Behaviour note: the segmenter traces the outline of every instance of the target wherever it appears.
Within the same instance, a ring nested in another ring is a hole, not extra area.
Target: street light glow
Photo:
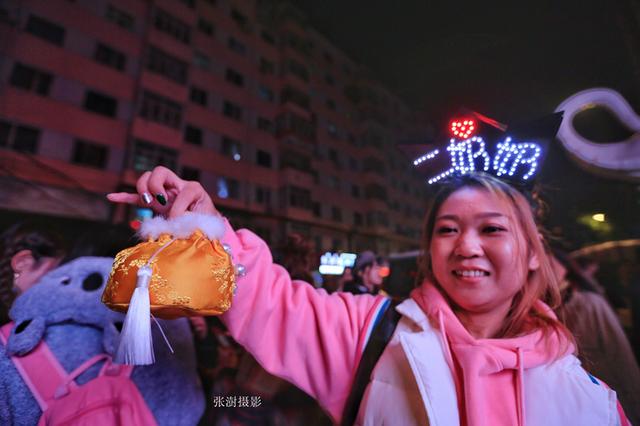
[[[605,214],[603,213],[597,213],[592,216],[592,218],[593,220],[599,222],[605,222]]]

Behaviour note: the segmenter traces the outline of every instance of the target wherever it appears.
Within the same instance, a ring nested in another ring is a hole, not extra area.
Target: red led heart
[[[462,139],[466,139],[470,137],[474,133],[476,129],[475,121],[471,119],[461,119],[457,120],[453,120],[450,124],[450,130],[453,136]]]

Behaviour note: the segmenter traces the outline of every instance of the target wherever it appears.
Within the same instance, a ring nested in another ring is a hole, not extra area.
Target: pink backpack
[[[93,426],[130,425],[139,426],[156,425],[155,419],[130,376],[134,367],[114,364],[108,354],[99,354],[87,360],[68,375],[43,340],[28,354],[21,357],[15,356],[11,358],[17,370],[31,391],[43,412],[38,425],[89,425]],[[96,363],[106,360],[97,377],[79,387],[73,380]],[[14,323],[10,323],[0,328],[0,340],[6,345]]]

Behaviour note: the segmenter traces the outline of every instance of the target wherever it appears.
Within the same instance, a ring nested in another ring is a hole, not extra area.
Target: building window
[[[326,102],[326,107],[331,110],[335,111],[336,109],[336,102],[331,99],[327,99]]]
[[[288,62],[288,71],[304,81],[307,82],[309,81],[309,72],[305,66],[293,60],[289,59]]]
[[[10,85],[29,91],[32,91],[40,95],[48,96],[52,80],[52,75],[50,74],[22,64],[20,63],[15,63],[10,78]]]
[[[206,55],[198,51],[194,52],[193,60],[193,64],[198,67],[204,70],[210,70],[211,66],[211,62],[210,58]]]
[[[237,180],[225,177],[219,177],[217,181],[217,197],[225,199],[229,198],[234,199],[240,199],[240,194],[239,183]]]
[[[107,7],[106,15],[106,19],[111,22],[123,28],[128,30],[132,30],[134,26],[135,21],[133,15],[123,11],[109,4]]]
[[[72,162],[78,164],[92,167],[100,169],[104,169],[106,167],[108,156],[108,149],[106,146],[78,139],[79,140],[75,140]]]
[[[272,134],[274,133],[274,125],[272,121],[263,117],[258,117],[257,122],[257,128],[265,132]]]
[[[244,85],[244,79],[243,75],[231,68],[227,68],[225,77],[226,81],[227,81],[236,86],[241,87]]]
[[[190,181],[199,181],[200,179],[200,172],[198,169],[187,166],[183,166],[180,175],[182,179]]]
[[[215,31],[213,24],[210,22],[199,17],[197,25],[198,30],[205,34],[209,36],[213,36]]]
[[[260,186],[256,186],[255,199],[255,200],[258,204],[262,204],[267,206],[271,204],[271,190],[265,187]]]
[[[216,6],[217,1],[215,0],[203,0],[207,3],[212,6]]]
[[[270,168],[272,167],[272,157],[270,153],[269,152],[258,149],[256,155],[256,164],[263,167]]]
[[[251,30],[248,19],[245,15],[233,7],[231,10],[231,14],[230,15],[232,19],[242,31],[246,32],[250,32]]]
[[[13,125],[8,122],[0,120],[0,147],[8,148],[19,152],[23,152],[32,154],[36,153],[40,136],[40,130],[29,126]]]
[[[354,185],[351,188],[351,195],[355,198],[360,198],[361,194],[360,192],[360,188],[358,186]]]
[[[289,186],[289,205],[293,207],[311,210],[312,206],[310,190],[294,186]]]
[[[202,129],[196,127],[191,125],[186,125],[185,131],[184,138],[186,142],[196,145],[202,145],[203,138],[203,134]]]
[[[65,37],[65,29],[62,27],[49,21],[34,15],[30,15],[26,25],[26,31],[31,34],[61,47],[63,45]]]
[[[261,36],[262,40],[269,44],[274,45],[276,44],[276,41],[274,35],[270,33],[265,30],[264,29],[261,33]]]
[[[275,96],[272,90],[264,86],[259,86],[258,93],[260,98],[265,101],[273,103],[275,100]]]
[[[155,28],[168,34],[179,41],[186,44],[190,43],[190,27],[185,23],[166,12],[161,9],[155,9],[154,24]]]
[[[222,140],[221,149],[221,154],[233,159],[235,161],[240,161],[242,157],[242,146],[240,142],[231,138],[225,136]]]
[[[84,104],[84,109],[92,112],[110,117],[115,117],[117,110],[117,99],[92,91],[88,91],[86,94]]]
[[[151,170],[155,167],[161,165],[173,170],[176,168],[178,152],[175,150],[165,147],[140,139],[136,139],[134,142],[134,153],[132,159],[132,165],[135,171],[146,171]]]
[[[259,71],[263,74],[268,74],[270,75],[275,74],[275,67],[274,63],[262,57],[260,58]]]
[[[187,76],[187,63],[170,55],[156,47],[150,46],[147,54],[146,69],[159,74],[169,79],[181,84],[185,84]]]
[[[310,97],[306,94],[290,86],[286,86],[281,92],[280,101],[283,105],[288,102],[291,102],[299,106],[304,109],[309,110],[310,106]]]
[[[101,43],[97,43],[96,50],[94,55],[94,59],[98,62],[109,67],[122,71],[125,69],[126,61],[126,57],[123,53],[116,50]]]
[[[193,86],[190,89],[190,93],[189,97],[192,102],[200,105],[206,107],[207,105],[207,93],[206,91]]]
[[[229,37],[227,45],[228,45],[228,48],[237,53],[243,55],[246,53],[246,46],[242,43],[233,37]]]
[[[229,101],[224,101],[223,108],[223,114],[227,117],[237,121],[240,121],[242,118],[242,114],[243,112],[241,107]]]
[[[332,209],[332,220],[339,222],[342,221],[342,213],[341,209],[335,206],[333,206]]]
[[[163,124],[173,128],[179,128],[180,126],[182,115],[182,107],[177,103],[167,98],[148,91],[144,91],[140,110],[139,112],[140,116],[149,120]]]

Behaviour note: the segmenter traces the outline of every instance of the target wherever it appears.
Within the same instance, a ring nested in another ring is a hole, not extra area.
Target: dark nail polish
[[[162,194],[157,194],[156,197],[157,201],[163,206],[167,204],[167,202],[165,196]]]

